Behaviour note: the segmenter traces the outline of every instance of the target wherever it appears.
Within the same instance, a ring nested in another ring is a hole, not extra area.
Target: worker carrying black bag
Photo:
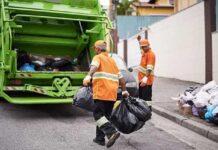
[[[127,134],[131,133],[140,129],[141,128],[142,128],[146,121],[150,119],[151,117],[151,111],[147,103],[143,100],[137,98],[129,97],[128,98],[121,100],[117,101],[114,105],[114,107],[111,116],[111,121],[116,127],[120,132]]]

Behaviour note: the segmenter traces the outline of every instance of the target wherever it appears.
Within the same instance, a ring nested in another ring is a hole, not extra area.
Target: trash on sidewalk
[[[89,111],[93,111],[94,106],[94,102],[92,98],[92,88],[90,87],[81,87],[77,92],[74,97],[73,105],[78,107]]]
[[[179,111],[183,114],[186,115],[192,115],[202,118],[200,119],[204,119],[209,122],[214,122],[212,123],[218,124],[218,86],[215,81],[212,81],[201,87],[199,86],[192,87],[188,87],[183,93],[179,95],[178,100]]]
[[[146,121],[150,119],[151,117],[151,111],[149,107],[145,101],[137,98],[129,97],[128,98],[121,100],[117,101],[114,105],[114,107],[111,116],[111,121],[120,132],[127,134],[131,133],[138,130],[142,128]]]
[[[179,107],[179,112],[184,115],[192,115],[192,107],[188,104],[183,104],[183,105],[180,103],[178,103]]]

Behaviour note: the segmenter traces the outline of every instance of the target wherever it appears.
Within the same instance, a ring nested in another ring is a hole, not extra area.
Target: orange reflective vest
[[[107,52],[102,52],[94,57],[91,64],[92,65],[96,66],[98,68],[97,70],[94,74],[92,79],[93,89],[93,99],[103,100],[110,101],[116,101],[117,97],[117,92],[119,84],[119,78],[122,78],[122,76],[117,67],[114,60],[109,56]]]
[[[146,73],[146,71],[150,70],[151,72],[150,76],[148,76],[147,84],[145,85],[152,85],[154,80],[154,76],[155,60],[155,55],[151,49],[149,49],[148,52],[147,52],[143,54],[142,53],[141,59],[140,66],[139,64],[139,69],[138,78],[139,82],[142,80]]]

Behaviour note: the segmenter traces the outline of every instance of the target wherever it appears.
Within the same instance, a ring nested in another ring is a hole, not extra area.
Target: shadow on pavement
[[[59,119],[70,119],[70,118],[74,119],[80,117],[85,117],[92,116],[92,113],[85,110],[83,110],[74,106],[71,105],[73,104],[57,104],[29,105],[17,105],[9,103],[6,101],[2,99],[0,99],[0,112],[5,119],[5,117],[9,118],[26,119],[44,119],[48,118]]]

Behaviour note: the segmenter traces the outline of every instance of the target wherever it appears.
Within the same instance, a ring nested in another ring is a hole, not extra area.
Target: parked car
[[[126,64],[122,58],[117,54],[113,53],[111,53],[111,56],[115,61],[118,67],[124,78],[126,82],[126,86],[127,90],[130,94],[132,96],[138,96],[138,85],[136,79],[133,75],[128,69]]]

